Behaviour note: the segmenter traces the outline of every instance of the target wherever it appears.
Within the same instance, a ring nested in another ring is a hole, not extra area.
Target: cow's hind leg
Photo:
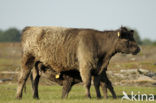
[[[33,76],[33,72],[30,73],[30,78],[32,86],[33,91],[34,90],[34,86],[33,83],[34,85]]]
[[[35,99],[39,99],[38,90],[38,86],[40,77],[39,73],[38,62],[36,62],[35,67],[32,71],[31,76],[31,80],[33,91],[33,98]]]
[[[22,97],[23,88],[29,75],[34,64],[34,60],[35,58],[31,55],[24,55],[22,59],[22,68],[20,76],[18,81],[18,85],[16,98],[19,99],[23,98]]]

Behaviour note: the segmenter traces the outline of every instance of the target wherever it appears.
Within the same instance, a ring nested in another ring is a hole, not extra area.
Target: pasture
[[[51,82],[46,79],[42,78],[41,79],[39,86],[39,92],[40,100],[36,100],[32,99],[32,93],[30,81],[28,81],[26,89],[26,93],[23,93],[23,99],[21,100],[17,100],[15,99],[16,95],[18,73],[20,70],[21,47],[19,43],[0,43],[0,80],[5,79],[11,79],[8,81],[0,81],[0,103],[120,103],[123,96],[123,91],[124,91],[129,95],[131,95],[131,91],[133,91],[135,95],[144,94],[151,94],[156,95],[156,84],[155,79],[156,81],[156,76],[154,76],[148,80],[146,80],[143,77],[144,81],[140,80],[134,82],[133,80],[134,80],[141,77],[142,76],[146,76],[142,74],[137,75],[139,74],[132,73],[132,75],[127,74],[121,75],[121,70],[129,70],[127,71],[141,69],[149,71],[148,73],[156,73],[156,47],[154,46],[145,46],[141,47],[142,50],[137,56],[118,54],[114,57],[112,59],[108,68],[108,72],[113,74],[108,74],[117,94],[117,99],[113,100],[111,95],[109,91],[108,94],[109,96],[107,100],[102,98],[102,99],[97,100],[96,97],[95,91],[93,86],[92,85],[91,91],[92,99],[87,99],[85,96],[85,91],[84,87],[80,84],[73,86],[73,87],[67,99],[61,99],[62,87],[55,84]],[[131,103],[134,101],[124,100],[121,102],[126,103]],[[150,102],[145,100],[144,100],[143,102]],[[119,78],[123,76],[125,77],[121,78]],[[152,82],[149,80],[153,80]],[[154,97],[156,100],[156,96]]]
[[[109,96],[107,100],[102,98],[97,100],[96,98],[95,91],[93,87],[93,85],[91,89],[92,99],[87,99],[84,95],[84,91],[85,91],[82,85],[78,85],[74,86],[69,94],[68,98],[66,99],[61,99],[61,86],[55,85],[50,86],[44,85],[40,85],[39,88],[39,92],[40,98],[41,99],[37,100],[32,99],[32,92],[30,84],[28,85],[27,86],[26,91],[23,95],[23,99],[21,100],[16,100],[15,98],[16,88],[16,84],[1,84],[0,87],[0,103],[119,103],[121,102],[122,95],[123,97],[122,91],[125,91],[129,96],[131,92],[132,91],[137,94],[139,90],[141,95],[141,93],[151,94],[155,94],[155,87],[135,87],[129,86],[131,87],[125,86],[115,86],[115,90],[117,94],[117,99],[115,100],[113,100],[109,92]],[[122,102],[125,103],[131,103],[132,101],[127,100],[123,100]],[[144,102],[146,102],[145,99]],[[142,102],[141,100],[140,103]]]

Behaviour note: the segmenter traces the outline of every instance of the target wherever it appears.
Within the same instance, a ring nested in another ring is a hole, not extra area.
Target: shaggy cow
[[[52,27],[28,27],[23,30],[22,41],[23,56],[22,59],[22,68],[21,75],[18,82],[17,94],[17,98],[21,98],[22,96],[23,86],[24,86],[29,75],[34,65],[35,61],[41,61],[44,65],[48,67],[49,66],[54,69],[57,73],[59,73],[63,71],[75,70],[75,69],[79,71],[83,82],[86,89],[86,93],[87,97],[91,98],[90,93],[91,78],[91,74],[93,71],[96,76],[94,77],[100,78],[100,74],[106,69],[112,56],[116,54],[117,53],[128,53],[137,54],[140,50],[140,49],[137,45],[133,37],[133,30],[128,30],[127,28],[123,27],[117,30],[113,31],[99,31],[91,29],[80,29],[74,28]]]
[[[55,72],[52,68],[46,67],[40,62],[36,62],[35,64],[35,68],[32,71],[30,76],[32,84],[33,92],[33,98],[39,99],[37,98],[39,98],[38,93],[38,83],[40,76],[42,76],[49,79],[50,80],[62,86],[63,86],[62,91],[62,98],[66,98],[72,87],[74,85],[78,83],[82,82],[79,71],[75,70],[65,71],[60,73],[60,77],[56,78],[57,74],[57,72]],[[116,95],[114,91],[114,88],[113,88],[111,83],[107,77],[106,73],[104,73],[101,78],[101,82],[100,83],[104,96],[104,98],[107,98],[107,88],[109,89],[114,99],[115,97],[116,99]],[[99,97],[97,92],[97,98],[99,98],[102,96],[100,95]],[[96,83],[94,82],[95,87],[96,87]],[[40,72],[37,72],[38,71]]]

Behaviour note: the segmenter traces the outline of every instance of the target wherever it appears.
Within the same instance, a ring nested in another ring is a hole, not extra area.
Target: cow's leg
[[[34,60],[35,58],[31,55],[24,55],[22,59],[22,68],[20,77],[18,81],[18,85],[16,98],[18,99],[22,98],[22,96],[23,88],[29,75],[34,64]]]
[[[63,82],[62,94],[62,98],[67,98],[70,91],[72,87],[73,79],[71,78],[67,79],[66,78]]]
[[[100,87],[99,89],[100,83],[100,77],[98,76],[94,76],[93,83],[94,81],[94,85],[96,92],[97,98],[101,98]]]
[[[32,86],[33,91],[34,90],[34,86],[33,83],[34,85],[33,77],[33,73],[31,71],[30,76],[30,78]]]
[[[110,91],[114,99],[118,98],[116,96],[116,94],[113,87],[111,82],[108,78],[106,74],[106,85],[107,87]]]
[[[101,77],[101,84],[103,92],[103,93],[105,96],[106,99],[107,97],[107,87],[109,89],[114,99],[116,98],[116,94],[112,85],[111,81],[109,80],[107,76],[106,71],[103,71]]]
[[[118,98],[117,97],[113,87],[111,84],[111,81],[110,84],[108,84],[107,88],[109,89],[114,99]]]
[[[84,66],[80,66],[80,74],[83,82],[86,89],[86,96],[89,98],[91,98],[90,92],[91,80],[91,67],[86,65]]]
[[[38,86],[40,77],[39,73],[38,64],[37,62],[35,65],[35,67],[32,71],[32,81],[33,95],[34,100],[35,99],[39,99],[38,92]]]
[[[96,54],[95,55],[93,51],[95,51],[96,50],[94,43],[90,41],[89,40],[87,37],[83,37],[84,36],[82,33],[82,36],[81,34],[82,38],[80,40],[77,53],[79,65],[80,76],[81,76],[83,82],[86,89],[86,94],[88,98],[91,98],[90,92],[91,80],[91,70],[97,67],[97,63]],[[90,43],[89,47],[88,44],[88,43]]]
[[[104,82],[100,82],[100,85],[102,89],[105,100],[106,99],[108,98],[107,91],[107,86]]]

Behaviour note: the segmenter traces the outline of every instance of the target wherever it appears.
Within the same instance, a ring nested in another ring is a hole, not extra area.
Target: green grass
[[[101,100],[96,99],[95,91],[94,89],[92,85],[91,91],[92,99],[87,99],[84,95],[85,90],[84,90],[83,86],[79,85],[74,86],[71,91],[67,99],[61,99],[61,95],[62,87],[57,85],[47,86],[43,85],[39,85],[39,91],[40,99],[38,100],[34,100],[32,97],[32,93],[31,86],[29,85],[27,85],[27,88],[26,93],[23,93],[23,99],[21,100],[17,100],[15,99],[16,91],[16,84],[0,84],[0,103],[120,103],[121,101],[121,97],[123,96],[122,91],[124,91],[128,94],[130,94],[132,90],[136,95],[140,90],[140,94],[146,93],[147,94],[152,94],[156,95],[156,88],[152,87],[123,87],[119,86],[115,87],[115,90],[117,94],[118,98],[119,99],[113,100],[109,92],[108,93],[109,95],[109,99],[99,99]],[[132,101],[124,100],[123,99],[123,103],[132,103]],[[145,100],[144,102],[146,102]]]

